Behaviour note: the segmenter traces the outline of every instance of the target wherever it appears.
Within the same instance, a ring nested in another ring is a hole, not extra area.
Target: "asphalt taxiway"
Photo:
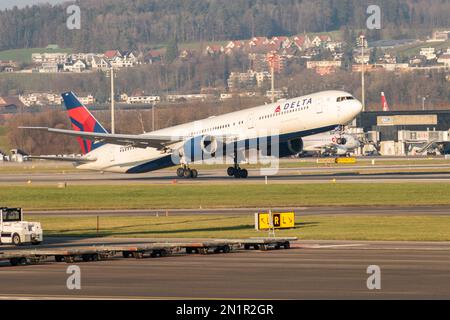
[[[394,299],[398,298],[413,299],[450,299],[450,242],[375,242],[353,241],[297,241],[290,250],[256,251],[241,251],[228,254],[196,255],[177,255],[163,258],[133,259],[115,259],[108,261],[78,263],[81,269],[81,290],[68,290],[66,286],[68,265],[64,263],[54,263],[16,267],[0,266],[0,299],[161,299],[209,299],[220,298],[239,299],[243,298],[274,299],[340,299],[344,298],[377,299]],[[57,240],[48,246],[68,245],[81,245],[85,243],[127,243],[151,241],[147,239],[104,239],[73,239]],[[378,265],[381,270],[381,290],[371,290],[367,289],[367,269],[369,265]]]
[[[132,184],[208,184],[213,183],[217,184],[236,183],[284,183],[320,183],[332,181],[359,183],[414,182],[450,182],[450,166],[440,166],[428,165],[422,166],[378,167],[374,168],[369,166],[362,168],[298,168],[280,169],[273,175],[267,174],[259,169],[249,169],[249,177],[245,179],[237,179],[226,176],[225,170],[219,169],[207,169],[199,171],[199,177],[195,179],[178,178],[173,171],[164,170],[140,174],[131,174],[88,172],[83,171],[66,173],[10,173],[0,175],[0,185],[55,185],[59,183],[66,183],[72,185],[120,185],[125,183]]]

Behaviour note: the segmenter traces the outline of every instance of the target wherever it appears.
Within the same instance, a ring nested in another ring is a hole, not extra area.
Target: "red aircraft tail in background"
[[[386,112],[389,111],[389,106],[386,99],[384,92],[381,92],[381,97],[382,107],[382,111]]]

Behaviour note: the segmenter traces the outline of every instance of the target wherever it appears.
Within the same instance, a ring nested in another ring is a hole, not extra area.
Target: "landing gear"
[[[183,177],[186,178],[192,178],[194,179],[198,177],[198,171],[195,169],[191,169],[186,166],[184,166],[177,169],[177,176],[181,178]]]
[[[238,178],[242,178],[244,179],[248,177],[248,171],[245,169],[241,169],[241,168],[237,166],[235,167],[229,167],[227,170],[227,172],[228,176]]]

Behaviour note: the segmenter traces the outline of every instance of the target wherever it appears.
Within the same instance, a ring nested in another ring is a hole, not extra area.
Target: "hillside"
[[[73,49],[64,49],[58,48],[60,49],[37,48],[31,48],[27,49],[16,49],[0,51],[0,60],[13,60],[19,63],[31,63],[32,59],[32,53],[45,53],[58,52],[58,53],[62,52],[71,53]]]
[[[41,47],[52,43],[82,51],[99,51],[113,48],[136,49],[164,43],[176,36],[180,43],[215,41],[223,41],[231,39],[248,39],[255,36],[292,35],[306,32],[320,32],[347,29],[359,30],[365,27],[366,8],[372,2],[368,0],[305,0],[301,1],[283,0],[200,0],[117,0],[113,2],[100,0],[85,0],[80,3],[83,20],[82,29],[69,31],[66,27],[66,14],[64,5],[50,6],[36,6],[0,12],[0,50],[19,48]],[[439,0],[377,0],[383,12],[383,26],[381,30],[367,33],[370,39],[413,37],[428,35],[433,28],[448,27],[450,12],[450,2]]]

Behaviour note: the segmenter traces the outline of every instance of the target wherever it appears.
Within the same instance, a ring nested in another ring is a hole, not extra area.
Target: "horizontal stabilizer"
[[[25,156],[26,159],[37,160],[43,160],[56,161],[75,162],[93,162],[97,160],[96,158],[75,157],[70,156],[62,157],[64,156]]]

